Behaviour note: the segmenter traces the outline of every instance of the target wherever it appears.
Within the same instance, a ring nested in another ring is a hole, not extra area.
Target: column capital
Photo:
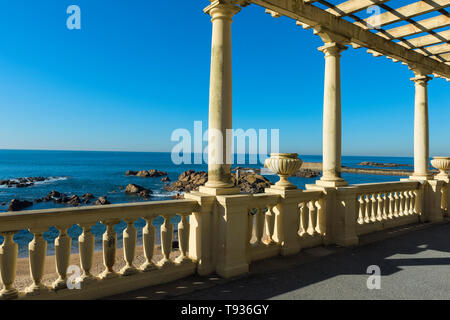
[[[417,75],[409,80],[413,81],[417,84],[423,85],[427,85],[427,82],[433,79],[432,77],[425,75]]]
[[[204,9],[204,12],[212,17],[212,22],[216,19],[221,19],[232,20],[233,16],[239,12],[241,11],[241,7],[238,6],[234,3],[237,1],[225,0],[214,0],[210,5]]]
[[[317,49],[325,54],[325,57],[330,56],[340,56],[340,53],[348,48],[344,44],[336,42],[328,42],[323,46],[322,46]]]

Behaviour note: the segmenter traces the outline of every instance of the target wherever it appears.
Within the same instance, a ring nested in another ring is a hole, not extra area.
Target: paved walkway
[[[230,299],[234,300],[251,299],[285,299],[289,300],[324,299],[450,299],[450,226],[448,222],[441,225],[408,227],[387,232],[379,233],[362,238],[363,245],[352,249],[333,247],[309,249],[294,257],[279,257],[255,263],[251,266],[250,275],[238,279],[226,280],[215,277],[192,277],[169,284],[144,289],[114,297],[112,299],[184,299],[188,300],[205,299]],[[372,265],[378,265],[381,271],[381,288],[369,290],[367,286],[368,275],[367,268]]]

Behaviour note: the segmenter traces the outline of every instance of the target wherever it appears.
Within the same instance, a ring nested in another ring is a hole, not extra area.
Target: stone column
[[[333,187],[345,185],[348,183],[341,178],[341,112],[341,95],[340,72],[340,53],[347,48],[342,44],[335,42],[326,42],[325,45],[319,48],[325,55],[325,74],[324,97],[323,130],[323,177],[316,183],[320,185]]]
[[[421,179],[432,179],[432,175],[429,170],[429,134],[428,111],[427,82],[433,78],[427,76],[424,72],[414,71],[416,76],[410,79],[415,82],[415,109],[414,132],[414,173],[412,178]]]
[[[212,33],[212,47],[211,66],[210,89],[209,117],[208,158],[208,181],[206,184],[206,188],[202,188],[202,192],[228,194],[227,189],[234,190],[231,180],[231,136],[227,136],[227,129],[232,129],[232,62],[231,39],[231,31],[232,17],[242,9],[223,0],[214,1],[214,2],[204,10],[207,14],[211,15],[213,28]]]

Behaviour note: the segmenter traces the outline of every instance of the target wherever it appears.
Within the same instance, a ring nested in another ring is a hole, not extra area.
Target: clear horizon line
[[[32,148],[28,149],[18,148],[0,148],[0,151],[47,151],[70,152],[106,152],[129,153],[172,153],[169,151],[150,151],[116,150],[112,149],[112,150],[77,149],[42,149],[38,148],[34,149]],[[414,156],[412,155],[368,155],[370,154],[362,155],[350,154],[348,155],[344,154],[342,156],[366,157],[399,157],[410,158]],[[301,156],[322,156],[322,154],[298,154]],[[257,156],[260,154],[255,154],[245,153],[245,155],[252,155]],[[192,152],[188,154],[199,154]],[[234,154],[237,155],[239,154]]]

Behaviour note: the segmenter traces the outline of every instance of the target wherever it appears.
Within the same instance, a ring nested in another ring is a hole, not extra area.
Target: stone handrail
[[[80,263],[82,273],[80,281],[84,288],[82,297],[101,297],[102,295],[113,294],[115,289],[122,287],[126,281],[120,278],[150,271],[160,272],[179,267],[175,272],[171,271],[172,279],[194,272],[196,267],[187,256],[189,237],[189,222],[187,217],[197,210],[198,204],[191,200],[175,200],[87,207],[70,209],[54,209],[5,214],[0,217],[0,234],[5,238],[0,250],[0,267],[3,289],[0,293],[2,298],[32,297],[37,295],[41,298],[77,297],[77,290],[68,290],[67,285],[67,270],[69,266],[72,239],[67,235],[67,230],[76,223],[84,230],[78,239]],[[13,236],[20,230],[28,229],[35,237],[29,244],[29,255],[30,273],[33,283],[25,292],[18,292],[14,285],[18,254],[18,245],[13,240]],[[43,235],[52,225],[58,229],[59,235],[55,240],[55,258],[58,277],[50,289],[42,283],[47,247]],[[106,231],[103,235],[103,256],[105,271],[97,277],[91,273],[94,250],[94,236],[91,231],[91,227],[99,222],[106,226]],[[128,225],[123,232],[123,248],[126,265],[118,274],[114,271],[117,243],[117,235],[113,227],[122,220]],[[139,268],[134,266],[137,235],[134,222],[140,218],[145,219],[147,223],[143,230],[143,241],[145,261]],[[154,256],[155,242],[155,228],[152,223],[160,215],[164,220],[161,229],[161,243],[162,259],[155,264],[152,260]],[[169,219],[179,214],[181,220],[178,226],[179,248],[179,255],[176,261],[171,260],[170,255],[172,248],[173,226]],[[149,281],[126,286],[130,289],[142,287]],[[111,291],[105,293],[98,290],[104,285]],[[161,281],[168,281],[168,278],[161,277]],[[153,278],[151,283],[156,283]]]
[[[402,182],[384,183],[357,185],[357,203],[358,217],[357,221],[359,224],[370,223],[416,214],[420,214],[420,207],[417,201],[420,183],[414,182]]]

